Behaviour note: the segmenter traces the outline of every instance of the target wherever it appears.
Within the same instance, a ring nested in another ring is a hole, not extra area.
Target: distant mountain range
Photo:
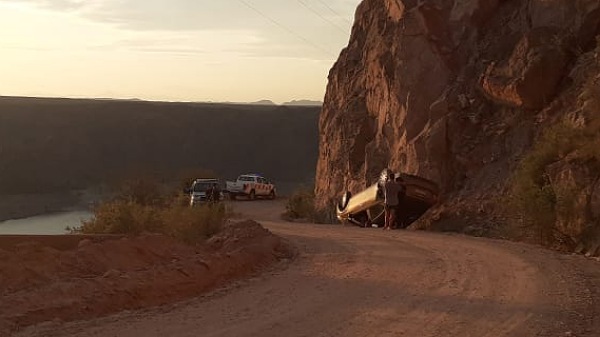
[[[322,106],[323,102],[319,101],[305,100],[291,100],[293,101],[281,103],[283,104],[280,105],[287,106]],[[259,101],[253,102],[248,104],[257,105],[279,105],[270,100],[261,100]]]
[[[287,102],[283,103],[283,105],[302,106],[322,106],[323,104],[324,103],[320,101],[304,100],[292,100],[291,102]]]
[[[243,104],[269,106],[279,106],[277,105],[286,106],[304,106],[313,107],[317,106],[319,107],[323,105],[323,101],[305,100],[294,100],[280,104],[274,103],[273,101],[265,99],[253,102],[233,102],[229,101],[221,102],[215,102],[211,101],[207,102],[194,102],[197,103],[224,104]],[[147,101],[140,99],[136,98],[124,99],[100,98],[94,98],[97,100],[104,100],[127,101]],[[170,102],[173,103],[180,103],[178,102]]]
[[[235,102],[227,101],[223,102],[211,101],[184,102],[176,101],[162,101],[148,100],[136,98],[121,98],[99,97],[94,98],[89,98],[89,100],[108,101],[118,101],[141,102],[153,102],[157,103],[161,102],[168,103],[197,103],[220,104],[260,105],[267,106],[275,106],[279,105],[284,106],[306,106],[308,107],[323,106],[323,101],[305,100],[294,100],[280,104],[277,104],[270,100],[261,100],[254,102]],[[55,99],[86,100],[86,98],[67,98],[39,97],[15,96],[6,96],[0,95],[0,98],[11,98],[34,99]]]

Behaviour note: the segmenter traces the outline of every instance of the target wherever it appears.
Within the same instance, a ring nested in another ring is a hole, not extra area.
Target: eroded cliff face
[[[596,38],[600,32],[600,1],[593,0],[365,0],[358,7],[350,41],[331,71],[320,123],[321,138],[316,191],[318,207],[331,209],[343,191],[357,192],[374,181],[383,168],[389,167],[435,180],[444,190],[442,203],[425,217],[420,226],[503,234],[508,215],[500,210],[501,196],[507,195],[508,183],[524,157],[528,155],[543,129],[564,119],[575,128],[584,128],[599,114],[598,101],[594,102],[594,87],[600,86],[597,44]],[[571,191],[585,186],[585,192],[576,191],[586,214],[575,221],[557,218],[558,230],[570,227],[569,236],[576,237],[600,216],[594,208],[598,206],[599,174],[589,162],[570,160],[562,153],[544,173],[552,186],[568,184]]]

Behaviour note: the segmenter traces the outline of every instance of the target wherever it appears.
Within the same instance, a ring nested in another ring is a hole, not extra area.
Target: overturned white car
[[[338,219],[344,223],[350,222],[359,226],[366,227],[374,225],[379,226],[384,225],[384,199],[382,186],[391,171],[385,169],[377,182],[364,190],[354,195],[346,191],[337,206],[336,214]],[[405,189],[405,196],[401,199],[396,211],[396,228],[405,228],[421,216],[432,206],[437,203],[439,196],[439,189],[436,183],[418,176],[401,173],[394,174],[402,178]]]

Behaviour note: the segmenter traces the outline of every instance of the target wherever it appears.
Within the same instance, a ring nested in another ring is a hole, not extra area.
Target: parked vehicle
[[[265,178],[257,174],[245,174],[239,176],[235,182],[227,181],[226,184],[226,191],[232,200],[234,200],[238,197],[242,196],[247,197],[252,201],[258,197],[273,199],[276,197],[276,189],[274,185]]]
[[[373,225],[380,226],[384,224],[384,211],[383,207],[384,199],[382,186],[391,171],[385,169],[377,182],[364,190],[354,195],[346,191],[337,206],[336,212],[338,219],[344,223],[349,222],[364,227]],[[400,202],[397,209],[397,227],[403,228],[408,226],[422,215],[432,206],[437,203],[439,196],[439,189],[436,183],[418,176],[400,173],[394,174],[401,177],[406,190],[405,196]]]
[[[221,189],[221,184],[218,179],[210,178],[205,178],[199,179],[194,180],[191,187],[185,191],[190,195],[190,206],[193,206],[203,202],[207,201],[207,197],[206,192],[209,188],[215,184]],[[224,195],[222,190],[219,194],[219,200],[224,200]]]

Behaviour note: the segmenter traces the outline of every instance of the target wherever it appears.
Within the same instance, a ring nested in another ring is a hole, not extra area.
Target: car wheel
[[[249,193],[249,198],[250,200],[254,200],[256,199],[256,195],[254,190],[251,190],[250,195]]]
[[[351,192],[347,191],[346,191],[342,197],[340,203],[338,203],[338,207],[339,211],[343,211],[347,206],[352,195]]]
[[[230,200],[236,200],[236,195],[232,193],[230,193],[229,196]]]
[[[271,191],[269,194],[269,198],[270,200],[274,200],[276,196],[275,197],[275,192],[276,191],[272,190]]]

